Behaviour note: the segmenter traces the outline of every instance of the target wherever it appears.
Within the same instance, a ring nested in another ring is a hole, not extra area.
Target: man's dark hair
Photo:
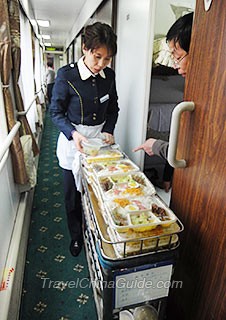
[[[47,61],[47,66],[53,68],[53,62],[51,61]]]
[[[166,41],[170,41],[173,40],[174,44],[179,43],[180,47],[188,53],[190,45],[192,28],[193,18],[193,12],[180,17],[173,25],[172,25],[168,32],[166,36]]]
[[[110,55],[113,56],[116,54],[117,50],[117,42],[116,44],[117,37],[114,32],[112,28],[107,24],[99,22],[96,22],[96,23],[86,26],[83,33],[82,37],[82,41],[86,49],[93,51],[95,49],[105,46],[109,52]]]

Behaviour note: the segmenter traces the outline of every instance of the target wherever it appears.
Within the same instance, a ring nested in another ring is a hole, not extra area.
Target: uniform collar
[[[82,56],[79,60],[77,64],[81,79],[84,80],[88,79],[91,76],[95,77],[98,74],[93,74],[87,67],[84,62],[84,56]],[[103,70],[102,70],[98,73],[102,78],[106,78],[105,74]]]

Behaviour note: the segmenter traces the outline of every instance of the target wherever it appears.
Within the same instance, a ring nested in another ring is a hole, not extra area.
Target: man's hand
[[[153,150],[152,152],[152,147],[153,145],[156,141],[156,139],[151,138],[147,140],[144,143],[137,147],[132,150],[134,152],[141,150],[143,150],[150,156],[154,155]]]

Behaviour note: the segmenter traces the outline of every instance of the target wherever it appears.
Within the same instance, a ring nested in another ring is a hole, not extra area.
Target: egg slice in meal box
[[[133,181],[128,182],[128,187],[134,188],[138,188],[139,186],[139,184],[135,181],[131,180]]]
[[[131,211],[138,211],[139,209],[139,207],[138,206],[133,204],[130,204],[126,206],[125,209],[125,210],[130,212]]]

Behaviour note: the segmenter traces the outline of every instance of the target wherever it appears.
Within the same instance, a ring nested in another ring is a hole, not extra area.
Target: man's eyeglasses
[[[176,59],[173,55],[172,57],[174,61],[174,66],[177,68],[179,68],[181,62],[188,54],[187,52],[185,55],[178,59]]]

